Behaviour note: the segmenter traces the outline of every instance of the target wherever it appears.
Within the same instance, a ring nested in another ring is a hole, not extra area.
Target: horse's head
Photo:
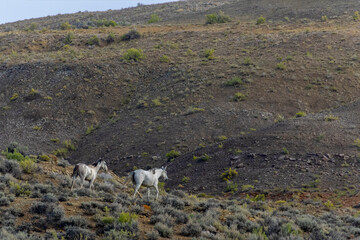
[[[165,179],[163,180],[168,180],[167,171],[166,172],[166,167],[163,167],[161,168],[162,170],[161,176]]]
[[[105,160],[102,160],[101,165],[102,163],[102,167],[107,173],[108,169],[107,164]]]
[[[107,164],[105,160],[101,158],[97,161],[96,165],[100,165],[100,168],[103,168],[107,173],[108,169]]]

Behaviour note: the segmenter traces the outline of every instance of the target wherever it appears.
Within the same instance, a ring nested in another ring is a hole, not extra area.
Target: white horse
[[[85,180],[91,181],[90,182],[89,188],[94,190],[94,188],[93,184],[97,176],[98,171],[102,168],[107,172],[108,170],[106,162],[100,158],[98,161],[91,165],[88,165],[81,163],[76,164],[73,171],[72,177],[72,181],[71,190],[73,189],[75,182],[76,177],[79,176],[81,180],[81,187],[82,189]]]
[[[148,198],[150,198],[150,187],[154,187],[157,191],[156,198],[157,201],[159,193],[158,186],[158,180],[161,176],[166,180],[168,179],[167,175],[166,168],[162,167],[163,168],[155,168],[147,171],[145,170],[139,169],[131,172],[127,178],[124,184],[126,183],[129,178],[131,178],[135,186],[135,191],[133,197],[135,197],[137,192],[142,199],[142,196],[138,191],[141,186],[142,185],[148,188]]]

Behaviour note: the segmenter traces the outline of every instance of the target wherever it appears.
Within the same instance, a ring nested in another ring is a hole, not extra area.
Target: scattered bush
[[[40,202],[39,202],[35,201],[37,202],[33,202],[30,208],[30,212],[33,213],[43,215],[45,215],[49,206],[49,204],[48,203]]]
[[[151,16],[149,20],[148,21],[149,24],[154,23],[160,22],[161,20],[161,18],[156,14],[151,14]]]
[[[190,180],[190,178],[185,176],[182,178],[182,182],[185,183],[189,182]]]
[[[328,116],[325,116],[324,120],[327,122],[334,121],[338,120],[339,118],[339,117],[331,115],[326,115]]]
[[[356,21],[360,20],[360,15],[358,11],[355,11],[353,17],[354,21]]]
[[[34,22],[32,23],[31,24],[28,28],[27,30],[31,31],[35,31],[38,27],[37,23]]]
[[[309,215],[304,215],[296,219],[296,224],[305,232],[307,232],[318,231],[319,229],[318,225],[316,221],[313,216]]]
[[[305,117],[307,114],[305,112],[299,111],[301,112],[297,112],[295,115],[296,118],[301,117]]]
[[[171,62],[170,61],[170,58],[166,55],[162,55],[160,59],[160,62],[167,63]]]
[[[193,156],[193,160],[204,161],[208,161],[211,157],[207,154],[206,153],[200,156]]]
[[[18,93],[14,93],[10,99],[10,101],[16,101],[14,100],[18,99],[19,95]]]
[[[127,223],[129,224],[136,220],[138,217],[138,215],[134,213],[131,213],[131,214],[127,212],[121,212],[117,220],[119,221],[117,222],[123,223]]]
[[[10,173],[11,174],[16,178],[20,177],[22,172],[18,161],[5,159],[0,158],[0,172],[4,174],[6,173]]]
[[[95,234],[89,230],[78,227],[73,227],[71,226],[66,228],[65,239],[69,239],[90,240],[95,240],[96,238]]]
[[[224,172],[223,172],[221,176],[224,181],[227,181],[231,179],[235,176],[239,174],[238,173],[235,169],[229,168],[229,169]]]
[[[137,62],[141,61],[144,57],[143,51],[141,49],[131,48],[129,49],[128,49],[126,53],[123,56],[124,59],[128,61],[133,61]]]
[[[148,240],[158,240],[160,236],[158,232],[156,231],[150,231],[152,232],[148,232],[147,237]]]
[[[71,44],[73,41],[74,37],[75,37],[73,33],[68,33],[65,38],[64,41],[65,44]]]
[[[103,18],[105,19],[92,19],[89,23],[90,26],[101,27],[113,27],[117,25],[117,24],[114,20],[110,20]]]
[[[266,23],[266,19],[262,16],[261,16],[257,19],[256,24],[256,25],[265,24]]]
[[[233,77],[232,79],[227,81],[227,82],[224,83],[224,86],[237,86],[244,85],[244,83],[240,77]]]
[[[286,69],[286,66],[284,62],[281,62],[276,64],[276,69],[281,70],[282,70]]]
[[[141,36],[139,32],[135,29],[130,30],[128,33],[127,33],[121,36],[121,40],[124,41],[128,41],[136,39],[139,39]]]
[[[170,152],[166,153],[166,156],[168,160],[174,159],[175,158],[179,156],[180,156],[180,152],[179,152],[175,150],[171,150]]]
[[[210,60],[211,60],[215,59],[214,52],[216,51],[213,49],[206,49],[204,52],[204,57]]]
[[[242,185],[241,188],[242,191],[245,192],[251,190],[249,189],[254,189],[254,186],[252,185]]]
[[[68,22],[63,22],[65,23],[61,23],[60,28],[62,30],[68,30],[73,28],[75,27]]]
[[[166,214],[160,214],[151,216],[150,221],[151,224],[155,224],[159,222],[165,224],[169,227],[171,227],[172,226],[173,218],[169,215],[165,213]]]
[[[9,181],[10,188],[10,192],[15,194],[15,196],[30,196],[31,194],[31,189],[29,185],[29,184],[25,183],[27,184],[14,183],[16,182]]]
[[[230,17],[226,15],[221,11],[217,14],[210,14],[206,15],[206,24],[207,24],[224,23],[229,22],[231,21]]]
[[[166,196],[162,198],[162,203],[165,205],[173,207],[177,209],[182,210],[185,208],[185,202],[182,200],[175,197],[173,197],[169,195]]]
[[[109,43],[115,42],[115,34],[111,32],[112,33],[109,33],[106,39],[106,42]]]
[[[99,40],[98,36],[94,35],[91,37],[90,37],[86,43],[88,45],[98,45],[100,44],[100,40]]]
[[[155,224],[154,229],[158,231],[161,237],[169,238],[171,237],[173,233],[171,228],[170,228],[166,225],[159,222]]]
[[[183,227],[182,227],[181,231],[181,235],[186,236],[195,237],[199,237],[201,235],[202,229],[200,225],[201,224],[190,222]]]
[[[64,140],[63,143],[62,143],[65,148],[71,151],[77,150],[76,149],[76,148],[74,144],[73,144],[71,140]]]
[[[240,92],[236,92],[232,99],[232,100],[236,102],[243,101],[246,99],[246,95]]]
[[[233,194],[238,191],[238,184],[235,183],[231,181],[227,181],[226,192],[229,192]]]
[[[28,158],[24,159],[26,160],[20,161],[20,165],[23,170],[23,172],[30,174],[34,173],[37,168],[37,166],[34,159]]]
[[[253,62],[251,58],[247,57],[246,59],[245,57],[243,64],[247,66],[252,65],[253,65]]]

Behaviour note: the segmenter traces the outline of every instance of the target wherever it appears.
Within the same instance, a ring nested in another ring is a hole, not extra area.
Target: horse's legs
[[[81,179],[81,183],[80,188],[84,188],[83,187],[85,180],[85,176],[82,176]]]
[[[148,187],[148,200],[150,200],[150,187]]]
[[[154,189],[155,188],[157,193],[156,194],[156,201],[158,198],[159,192],[158,188],[158,184],[157,183],[154,185]]]
[[[91,179],[89,187],[93,192],[94,190],[94,185],[93,185],[95,178]]]
[[[135,188],[135,191],[133,197],[134,199],[136,195],[136,192],[137,194],[139,189],[141,185],[142,184],[137,184]],[[140,198],[141,196],[141,194],[139,193]]]
[[[71,191],[72,191],[75,183],[76,177],[73,177],[72,180]]]

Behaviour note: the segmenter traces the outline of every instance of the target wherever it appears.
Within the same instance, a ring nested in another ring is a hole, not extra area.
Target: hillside
[[[360,236],[358,212],[359,203],[358,190],[360,183],[358,176],[360,140],[359,135],[360,88],[359,15],[360,3],[356,1],[258,1],[237,0],[217,1],[198,0],[152,5],[102,12],[84,12],[33,19],[0,25],[0,212],[0,239],[191,239],[195,238],[216,239],[352,239]],[[159,200],[132,198],[132,183],[123,184],[125,177],[136,168],[149,169],[167,165],[169,180],[160,184],[161,196]],[[70,190],[72,166],[80,162],[91,164],[101,157],[106,160],[110,171],[99,175],[93,193],[86,188]],[[223,23],[206,24],[207,19],[230,20]]]

